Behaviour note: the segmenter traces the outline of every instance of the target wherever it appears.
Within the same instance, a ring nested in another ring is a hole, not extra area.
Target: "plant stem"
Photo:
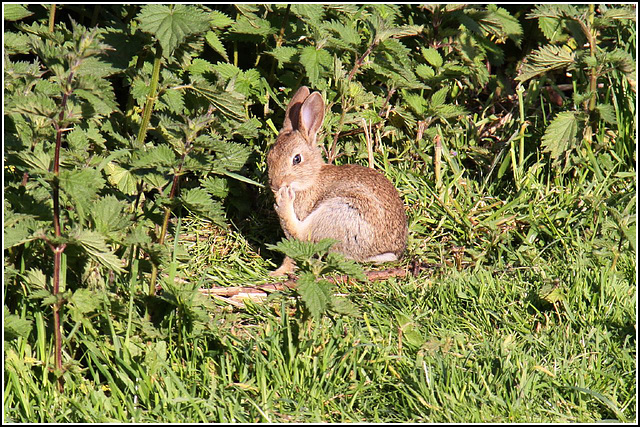
[[[52,4],[50,8],[49,15],[49,32],[52,33],[54,32],[55,23],[56,5]]]
[[[169,196],[170,203],[174,200],[178,192],[180,178],[186,157],[189,151],[188,144],[182,157],[180,165],[178,169],[174,174],[172,185]],[[171,207],[170,205],[165,208],[161,230],[158,243],[162,245],[164,244],[165,236],[167,232],[171,211]],[[154,263],[152,266],[151,276],[149,290],[149,295],[154,297],[156,290],[156,284],[158,272],[158,266]]]
[[[54,255],[53,278],[53,286],[52,295],[58,296],[60,288],[61,257],[67,245],[59,241],[61,236],[59,190],[59,176],[60,154],[62,137],[63,125],[65,118],[66,103],[72,90],[71,85],[74,73],[75,72],[71,71],[67,80],[67,85],[63,94],[60,107],[60,113],[58,117],[58,121],[54,121],[54,126],[56,130],[56,135],[55,150],[53,168],[52,193],[53,201],[53,219],[55,242],[50,244],[52,250]],[[62,353],[61,349],[62,341],[60,316],[60,312],[62,304],[62,300],[58,300],[53,304],[54,327],[55,355],[55,363],[58,376],[58,388],[61,393],[63,390],[62,363]]]
[[[159,78],[162,55],[162,50],[159,44],[156,44],[156,54],[154,59],[152,75],[150,85],[149,93],[146,100],[142,120],[137,138],[137,144],[140,148],[144,143],[154,104],[157,98],[157,90]]]
[[[348,90],[349,83],[350,83],[357,71],[367,57],[379,43],[380,41],[376,36],[374,40],[363,54],[356,61],[347,78],[341,97],[342,112],[340,118],[339,123],[335,132],[332,144],[329,150],[327,158],[328,163],[333,163],[336,157],[336,153],[337,141],[341,130],[344,124],[346,113],[350,110],[350,106],[346,105],[346,101],[344,93],[344,90]]]

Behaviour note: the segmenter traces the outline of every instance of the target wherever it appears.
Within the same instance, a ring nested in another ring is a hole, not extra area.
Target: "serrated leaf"
[[[206,31],[209,27],[209,16],[201,10],[192,5],[176,4],[169,6],[157,4],[153,4],[143,6],[137,18],[140,23],[140,29],[155,36],[162,47],[162,53],[165,58],[171,58],[175,50],[186,40],[188,36]]]
[[[216,141],[212,148],[215,152],[216,156],[216,162],[214,170],[219,171],[237,171],[242,168],[251,154],[251,150],[245,145],[231,142]]]
[[[209,23],[211,27],[216,28],[223,28],[227,27],[233,23],[233,19],[229,17],[225,14],[219,11],[213,10],[209,14]]]
[[[324,15],[324,8],[322,4],[301,3],[291,5],[291,12],[300,17],[310,22],[316,26],[320,24],[322,19]]]
[[[523,33],[522,27],[517,19],[512,16],[506,9],[497,6],[493,4],[489,4],[487,8],[490,13],[490,19],[485,19],[485,21],[489,21],[500,28],[499,41],[502,42],[504,37],[505,36],[514,41],[519,46]]]
[[[433,48],[422,48],[422,54],[425,59],[433,66],[437,68],[441,67],[443,64],[443,58],[437,50]]]
[[[305,272],[299,275],[298,284],[296,289],[307,309],[315,319],[320,319],[329,307],[332,297],[332,293],[333,285],[329,282],[325,280],[318,280],[317,282],[315,276],[311,273]]]
[[[61,170],[59,176],[60,188],[73,204],[75,210],[81,221],[85,218],[92,208],[92,203],[95,199],[98,191],[104,187],[105,182],[100,172],[92,168],[87,168],[78,170]]]
[[[367,277],[361,265],[354,261],[346,258],[342,254],[335,252],[329,252],[326,257],[327,269],[329,272],[334,270],[342,273],[361,281],[368,281]]]
[[[180,196],[180,201],[189,209],[207,218],[221,226],[226,226],[225,218],[225,214],[221,203],[212,199],[210,194],[202,188],[194,188],[183,191]]]
[[[18,21],[23,19],[29,16],[33,15],[33,12],[29,11],[26,7],[20,4],[3,4],[3,19],[7,21]]]
[[[47,278],[41,270],[37,268],[31,268],[21,275],[25,283],[31,290],[38,289],[47,289]]]
[[[431,107],[435,108],[445,103],[446,99],[449,89],[448,87],[442,87],[442,88],[435,92],[431,97],[429,102]]]
[[[346,25],[339,21],[332,20],[323,24],[322,27],[324,31],[330,31],[336,34],[339,40],[348,46],[354,47],[360,45],[360,33],[351,25]]]
[[[127,211],[127,203],[118,199],[111,194],[100,199],[93,203],[93,208],[91,212],[91,216],[94,222],[95,230],[100,233],[107,235],[112,232],[123,230],[131,223],[130,217]]]
[[[288,63],[292,61],[292,57],[298,53],[298,49],[294,47],[288,46],[281,46],[275,48],[267,53],[271,55],[281,63]]]
[[[435,76],[435,71],[429,66],[425,64],[419,64],[416,68],[416,74],[423,79],[427,80]]]
[[[565,68],[575,63],[575,53],[560,46],[550,45],[546,45],[528,55],[516,80],[522,82],[542,74],[553,70]]]
[[[543,152],[549,152],[551,158],[555,164],[561,155],[571,147],[575,146],[578,142],[577,136],[578,134],[578,120],[575,112],[571,111],[565,111],[557,114],[547,128],[542,138],[542,142]]]
[[[615,110],[612,105],[604,104],[597,104],[596,109],[601,119],[607,123],[611,125],[616,124],[616,119]]]
[[[96,310],[102,306],[102,298],[100,298],[96,291],[91,290],[86,288],[80,288],[75,291],[70,298],[70,302],[82,313],[89,313]]]
[[[569,35],[563,32],[564,25],[563,20],[553,17],[542,16],[538,18],[538,26],[544,35],[549,41],[554,42],[560,42],[564,41],[568,39]]]
[[[411,108],[417,115],[421,116],[425,113],[427,105],[427,101],[420,95],[416,93],[408,93],[403,96],[403,98],[407,104],[407,106]]]
[[[185,104],[183,92],[180,90],[170,89],[165,91],[160,98],[161,101],[168,106],[170,111],[174,113],[179,115],[183,113],[184,111]]]
[[[219,177],[209,177],[201,181],[201,185],[211,196],[223,199],[228,195],[229,189],[228,184],[226,179]]]
[[[19,222],[10,227],[5,224],[3,238],[3,245],[4,249],[7,249],[34,240],[35,238],[32,231],[25,222]]]
[[[120,259],[113,252],[106,243],[103,235],[94,231],[75,228],[69,234],[70,242],[83,248],[90,257],[109,269],[118,272],[123,272],[122,263]]]
[[[213,64],[201,58],[195,58],[189,66],[188,69],[189,72],[195,74],[203,74],[209,72],[213,72],[214,68]]]
[[[35,147],[34,152],[28,151],[24,151],[18,154],[18,157],[24,162],[25,162],[32,171],[43,174],[47,174],[51,167],[52,163],[52,159],[49,154],[44,152],[41,145]]]
[[[4,337],[4,341],[14,340],[20,337],[26,338],[32,330],[32,321],[25,319],[18,315],[10,313],[9,309],[5,305],[3,319]]]
[[[318,254],[323,255],[327,253],[330,247],[334,245],[337,241],[333,239],[324,239],[316,243],[294,239],[283,239],[275,245],[267,244],[268,249],[280,252],[296,260],[307,260]]]
[[[362,315],[361,311],[358,306],[351,301],[346,298],[340,297],[332,297],[330,304],[331,310],[336,313],[346,316],[353,317],[361,317]]]
[[[225,48],[217,34],[213,31],[209,31],[205,36],[205,39],[208,45],[223,57],[226,61],[230,61],[228,56]]]
[[[316,88],[319,84],[319,78],[320,74],[323,69],[329,69],[333,64],[333,60],[329,52],[323,49],[318,49],[314,46],[307,46],[301,51],[299,61],[305,68],[310,84]]]
[[[137,183],[139,178],[132,174],[130,170],[124,168],[114,162],[110,162],[105,165],[104,169],[110,184],[115,186],[126,195],[135,195],[137,191]]]
[[[269,21],[255,16],[255,15],[250,19],[246,16],[242,15],[237,17],[237,20],[229,27],[228,32],[252,35],[257,35],[262,37],[266,37],[272,34],[275,34],[277,30],[275,27],[272,27]]]

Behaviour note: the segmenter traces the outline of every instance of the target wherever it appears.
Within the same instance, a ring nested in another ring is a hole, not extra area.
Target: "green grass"
[[[281,256],[264,250],[264,243],[279,238],[276,233],[248,241],[253,232],[223,231],[196,217],[184,218],[181,258],[176,274],[185,281],[167,287],[170,297],[157,300],[166,313],[161,324],[139,320],[143,307],[111,294],[88,319],[68,311],[64,322],[72,326],[79,349],[65,373],[65,394],[57,394],[55,376],[47,373],[52,364],[51,341],[41,316],[30,337],[5,348],[5,383],[4,404],[6,420],[44,422],[409,422],[589,422],[607,420],[630,422],[636,420],[636,259],[619,229],[620,222],[602,206],[612,206],[622,212],[635,198],[631,181],[610,177],[606,184],[576,180],[561,188],[546,186],[532,176],[508,201],[461,186],[447,202],[437,201],[427,178],[393,167],[391,176],[408,202],[411,235],[407,259],[429,261],[433,267],[407,279],[339,285],[339,290],[361,309],[361,317],[325,317],[318,321],[301,321],[289,294],[277,294],[241,309],[198,295],[197,287],[254,285],[268,281],[266,273],[275,267]],[[266,212],[247,221],[252,227],[277,229],[276,217]],[[134,311],[131,340],[123,342],[129,309]],[[461,269],[457,268],[452,248],[463,246]]]

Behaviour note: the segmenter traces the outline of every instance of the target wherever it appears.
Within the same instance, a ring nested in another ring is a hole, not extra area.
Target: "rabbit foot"
[[[296,268],[295,261],[289,257],[285,257],[282,263],[282,265],[272,272],[267,274],[272,277],[276,277],[286,275],[293,273]]]

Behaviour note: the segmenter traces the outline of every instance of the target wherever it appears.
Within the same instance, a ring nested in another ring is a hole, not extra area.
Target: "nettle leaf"
[[[525,62],[522,67],[516,80],[523,82],[537,76],[553,70],[565,68],[575,63],[575,53],[566,49],[561,46],[550,45],[546,45],[541,48],[534,51],[526,57]]]
[[[140,23],[141,30],[155,36],[162,47],[162,53],[165,58],[170,58],[179,45],[183,43],[190,35],[201,33],[209,29],[209,15],[196,7],[191,5],[177,4],[169,6],[157,4],[143,6],[137,18]]]
[[[205,39],[208,45],[223,57],[227,61],[229,61],[229,58],[227,54],[226,50],[219,37],[216,33],[212,31],[208,31],[205,36]]]
[[[181,90],[174,89],[170,89],[165,91],[160,98],[161,103],[167,106],[170,112],[177,114],[183,114],[185,106],[184,95]]]
[[[627,6],[619,7],[609,7],[603,12],[602,18],[606,20],[620,20],[632,22],[636,20],[637,12],[635,8],[631,5]]]
[[[93,220],[96,231],[107,236],[111,233],[123,230],[131,224],[130,216],[127,211],[127,201],[119,200],[114,195],[109,195],[99,199],[93,203],[93,208],[91,211],[91,216]]]
[[[341,44],[346,46],[355,47],[359,45],[361,41],[360,34],[356,28],[355,29],[352,22],[351,25],[346,25],[338,21],[332,20],[327,22],[322,25],[323,30],[332,32],[336,34]]]
[[[568,39],[570,36],[563,31],[565,27],[563,20],[553,17],[542,16],[538,18],[538,26],[544,35],[547,39],[552,42],[562,42]]]
[[[80,312],[84,314],[92,312],[103,306],[103,301],[96,291],[85,288],[80,288],[75,291],[72,295],[69,300]]]
[[[35,147],[33,152],[29,151],[23,151],[18,153],[18,157],[27,165],[31,173],[48,174],[51,169],[52,163],[52,158],[50,154],[43,151],[43,146],[40,144]]]
[[[208,192],[201,188],[195,188],[182,191],[179,198],[182,204],[190,210],[195,212],[209,219],[218,225],[226,227],[225,213],[221,203],[212,199],[211,195]]]
[[[219,177],[211,176],[201,181],[201,187],[205,189],[211,196],[223,199],[228,195],[229,189],[228,183],[227,179]]]
[[[221,28],[219,29],[226,28],[234,22],[232,18],[229,17],[225,14],[219,11],[212,10],[209,14],[209,23],[211,27],[216,28]]]
[[[421,51],[424,58],[433,66],[437,68],[441,67],[443,64],[443,58],[437,50],[433,48],[422,48]]]
[[[199,81],[191,85],[190,89],[198,94],[203,96],[222,114],[231,120],[242,121],[247,119],[247,115],[244,106],[245,97],[236,91],[223,91]]]
[[[19,337],[27,338],[30,333],[32,328],[32,321],[25,319],[20,316],[15,314],[11,314],[8,308],[4,306],[3,320],[4,336],[4,340],[7,341],[16,339]]]
[[[3,19],[7,21],[18,21],[23,19],[29,16],[33,15],[33,12],[29,11],[25,6],[18,4],[3,4]]]
[[[431,107],[434,108],[444,104],[449,90],[449,87],[445,86],[440,89],[431,95],[430,102],[429,102]]]
[[[403,95],[403,98],[409,108],[414,111],[417,115],[422,117],[426,110],[428,104],[426,99],[420,95],[415,93],[408,93]]]
[[[325,280],[316,280],[315,276],[309,272],[305,272],[299,275],[298,284],[296,289],[307,309],[315,319],[320,319],[330,306],[332,298],[334,285]]]
[[[549,152],[553,163],[557,164],[561,155],[578,144],[578,120],[577,113],[573,111],[564,111],[557,114],[547,128],[542,138],[542,142],[543,152]]]
[[[503,42],[505,37],[506,37],[512,40],[519,46],[523,33],[522,27],[517,19],[512,16],[507,10],[492,4],[488,4],[487,8],[490,14],[481,21],[484,24],[488,23],[497,28],[495,34],[498,36],[499,42]]]
[[[20,275],[30,290],[45,290],[47,287],[47,277],[40,269],[36,268],[31,268],[24,273]]]
[[[59,175],[60,187],[69,199],[78,215],[82,221],[93,207],[93,202],[97,196],[97,192],[102,189],[105,183],[100,172],[91,168],[76,170],[61,170]]]
[[[283,239],[275,245],[267,245],[268,249],[280,252],[296,260],[307,260],[318,254],[322,255],[326,254],[329,250],[337,241],[333,239],[324,239],[318,242],[311,242],[294,239]]]
[[[322,4],[302,3],[297,4],[293,4],[291,7],[291,12],[316,26],[319,26],[323,18],[324,14],[324,7]]]
[[[293,47],[289,46],[281,46],[273,49],[273,50],[266,52],[268,54],[272,56],[280,63],[287,63],[292,62],[292,57],[298,53],[298,48]]]
[[[139,179],[130,170],[125,168],[114,162],[110,162],[105,165],[104,170],[107,175],[108,182],[112,185],[116,187],[125,194],[131,196],[137,193],[137,183]]]
[[[435,76],[435,72],[433,68],[427,65],[423,64],[419,64],[416,68],[416,74],[420,77],[426,80],[433,78]]]
[[[160,145],[149,147],[147,150],[138,152],[138,157],[132,162],[132,166],[136,168],[165,167],[171,167],[176,163],[176,159],[173,148],[166,144],[158,144]]]
[[[216,164],[214,170],[218,170],[238,171],[243,167],[251,153],[251,149],[245,145],[231,142],[215,141],[212,147],[216,154]]]
[[[202,74],[212,72],[214,71],[214,65],[211,63],[201,58],[195,58],[192,62],[187,69],[190,73],[197,74]]]
[[[597,104],[596,109],[601,119],[607,123],[611,125],[616,124],[616,117],[615,110],[613,106],[608,104]]]
[[[315,87],[320,87],[320,83],[319,78],[321,71],[330,69],[333,64],[333,59],[329,52],[323,49],[318,49],[314,46],[307,46],[302,51],[299,58],[300,62],[305,68],[310,84]]]
[[[278,30],[274,27],[272,27],[269,21],[258,17],[253,17],[253,19],[249,19],[248,17],[241,15],[237,19],[229,28],[228,31],[235,33],[253,35],[257,35],[265,38],[272,34],[275,34]]]
[[[5,32],[3,37],[4,47],[5,52],[9,55],[27,54],[31,51],[29,43],[30,39],[28,35],[23,33]],[[5,87],[7,84],[7,64],[10,64],[10,61],[5,58]]]
[[[36,219],[30,216],[22,215],[18,218],[10,218],[9,213],[5,210],[5,222],[3,238],[3,244],[4,250],[36,239],[34,232],[38,227],[40,225]]]
[[[109,269],[119,272],[124,272],[121,259],[115,255],[106,243],[104,236],[97,232],[78,228],[74,228],[69,234],[70,243],[76,244],[84,249],[90,257]]]
[[[326,269],[329,271],[338,271],[349,276],[365,282],[368,280],[361,265],[354,261],[346,258],[341,254],[336,252],[328,252],[326,259],[327,265]]]

